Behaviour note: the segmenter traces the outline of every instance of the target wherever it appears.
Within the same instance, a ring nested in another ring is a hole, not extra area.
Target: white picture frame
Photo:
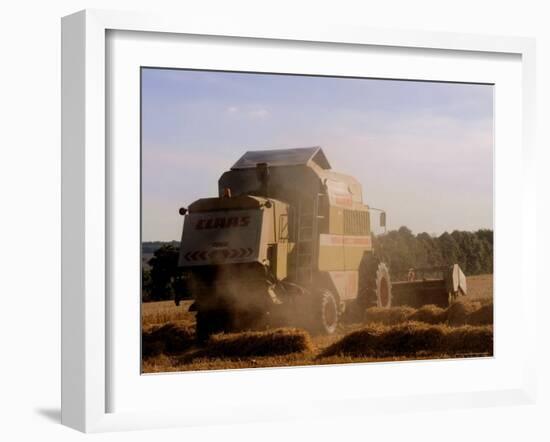
[[[111,387],[109,372],[113,357],[108,340],[109,325],[112,321],[107,294],[109,283],[109,246],[112,232],[108,228],[111,205],[109,182],[106,122],[108,117],[107,100],[108,87],[106,75],[107,51],[106,36],[108,32],[151,32],[174,35],[220,36],[292,42],[331,43],[375,46],[379,48],[428,49],[474,53],[481,58],[485,54],[508,54],[521,57],[521,121],[516,122],[521,128],[521,212],[517,213],[520,232],[521,275],[525,275],[527,258],[536,256],[535,225],[535,178],[533,173],[535,86],[535,44],[533,39],[524,38],[350,28],[342,26],[323,27],[312,24],[301,28],[279,23],[271,27],[201,21],[182,22],[174,18],[122,12],[87,10],[63,18],[62,29],[62,424],[86,432],[193,425],[221,422],[245,422],[272,419],[334,415],[334,400],[338,401],[338,414],[364,414],[382,410],[392,412],[410,409],[453,408],[507,404],[533,403],[536,391],[535,372],[535,339],[525,339],[521,382],[487,390],[474,390],[461,393],[433,392],[424,395],[380,396],[375,399],[367,396],[339,397],[308,401],[309,407],[293,407],[288,410],[279,406],[259,410],[245,400],[234,405],[233,413],[207,414],[200,406],[194,414],[184,410],[110,411],[108,398]],[[536,310],[536,288],[534,279],[524,277],[517,280],[522,294],[524,337],[534,337]],[[272,370],[261,377],[275,376]],[[363,368],[355,366],[355,375]],[[228,374],[234,378],[243,374]]]

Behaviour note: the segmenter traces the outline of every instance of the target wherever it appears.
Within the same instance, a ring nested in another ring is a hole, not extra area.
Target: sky
[[[437,235],[452,230],[474,230],[493,227],[493,85],[388,80],[177,70],[145,68],[142,73],[142,240],[147,241],[180,240],[183,221],[177,210],[202,197],[217,196],[217,182],[221,174],[232,166],[246,150],[321,146],[333,169],[354,176],[362,183],[364,204],[386,210],[388,230],[405,225],[415,233],[426,232]]]

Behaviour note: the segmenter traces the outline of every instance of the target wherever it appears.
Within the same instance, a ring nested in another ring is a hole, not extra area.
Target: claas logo
[[[229,217],[207,218],[203,218],[198,220],[195,226],[195,228],[199,230],[206,229],[227,228],[240,227],[245,227],[249,225],[250,221],[250,216],[243,216],[241,217]]]

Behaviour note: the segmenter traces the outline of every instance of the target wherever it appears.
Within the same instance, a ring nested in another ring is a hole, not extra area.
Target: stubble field
[[[361,322],[340,325],[336,334],[329,336],[312,336],[300,329],[281,329],[216,335],[204,346],[197,346],[194,338],[195,314],[188,311],[191,301],[186,301],[177,306],[171,301],[144,303],[142,307],[142,372],[147,373],[287,366],[292,366],[428,359],[491,356],[493,349],[493,275],[468,276],[468,300],[454,304],[447,309],[441,309],[434,306],[425,306],[420,309],[397,307],[390,309],[368,309]]]

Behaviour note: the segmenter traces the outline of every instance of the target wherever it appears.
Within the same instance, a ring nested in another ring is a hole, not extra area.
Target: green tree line
[[[493,230],[483,229],[473,232],[456,230],[451,233],[446,232],[438,236],[422,233],[415,235],[406,227],[402,227],[397,230],[390,231],[374,238],[374,248],[379,258],[389,264],[391,274],[396,276],[407,272],[408,268],[434,267],[458,263],[466,275],[473,275],[493,272]],[[152,257],[143,261],[142,270],[142,300],[147,301],[152,301],[172,299],[177,291],[181,294],[181,270],[177,267],[179,248],[178,242],[173,241],[168,243],[156,242],[142,243],[142,253],[147,256],[153,253]]]
[[[389,264],[391,272],[395,274],[406,272],[409,268],[434,267],[458,263],[466,275],[473,275],[493,272],[493,230],[483,229],[472,232],[455,230],[451,233],[446,232],[438,236],[433,236],[426,233],[422,233],[415,235],[406,227],[402,227],[397,230],[392,231],[374,238],[374,246],[377,254],[381,259]]]

